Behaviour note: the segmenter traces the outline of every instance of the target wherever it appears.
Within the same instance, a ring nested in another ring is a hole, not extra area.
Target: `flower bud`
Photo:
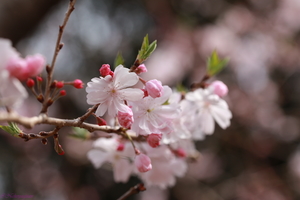
[[[146,155],[144,154],[140,154],[136,156],[134,163],[139,172],[146,172],[152,169],[151,159]]]
[[[103,126],[107,125],[106,121],[102,118],[98,117],[96,117],[97,121],[97,123],[99,126]]]
[[[137,74],[141,74],[142,73],[147,72],[147,69],[145,65],[143,64],[139,65],[135,70],[136,75]]]
[[[180,148],[179,147],[176,151],[176,155],[179,157],[185,158],[186,156],[186,151],[184,149]]]
[[[124,127],[129,129],[131,126],[134,120],[133,115],[133,114],[132,110],[128,107],[126,107],[126,112],[123,112],[119,111],[117,116],[118,118],[119,124]]]
[[[61,81],[57,81],[56,84],[56,88],[60,88],[59,89],[63,87],[64,85],[65,84]]]
[[[123,151],[125,147],[124,143],[119,143],[118,148],[117,146],[117,151]]]
[[[73,81],[73,86],[78,89],[82,89],[83,87],[83,82],[79,79],[77,79]]]
[[[103,64],[99,70],[100,71],[100,75],[103,77],[108,76],[106,75],[110,75],[111,69],[110,70],[110,65],[108,64]]]
[[[44,67],[45,63],[46,62],[44,57],[42,55],[38,54],[31,56],[27,56],[25,59],[27,63],[27,67],[26,69],[27,73],[26,74],[30,77],[35,76],[41,73]]]
[[[33,79],[29,78],[26,83],[29,88],[31,88],[35,85],[35,81]]]
[[[209,87],[213,89],[214,94],[218,95],[220,97],[226,96],[228,92],[228,87],[221,81],[214,81],[214,83],[213,81]]]
[[[153,98],[156,98],[162,96],[163,88],[161,82],[155,79],[152,80],[148,81],[147,81],[145,85],[145,88],[150,96]]]
[[[28,77],[25,72],[27,67],[27,63],[24,59],[20,58],[13,58],[8,61],[6,68],[10,73],[10,75],[20,80],[26,80],[26,79],[30,77]]]
[[[62,90],[59,92],[60,96],[65,96],[66,95],[66,91],[64,90]]]
[[[155,148],[160,145],[160,141],[162,138],[162,134],[159,134],[154,133],[150,134],[147,138],[147,141],[150,146],[154,148]]]

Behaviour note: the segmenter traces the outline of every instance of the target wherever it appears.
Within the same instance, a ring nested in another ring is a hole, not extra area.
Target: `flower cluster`
[[[154,185],[164,188],[175,184],[175,176],[179,177],[185,174],[187,167],[186,159],[195,156],[197,152],[193,145],[192,140],[202,140],[205,136],[213,133],[215,128],[215,121],[223,130],[229,126],[232,115],[225,100],[221,99],[227,94],[228,90],[227,86],[221,81],[216,81],[203,88],[199,88],[189,92],[181,93],[174,91],[168,86],[163,86],[161,82],[155,79],[154,80],[146,81],[139,77],[139,73],[147,71],[144,64],[138,70],[133,72],[121,65],[117,66],[115,70],[111,71],[110,66],[106,64],[99,69],[101,77],[92,79],[87,85],[87,103],[93,105],[99,105],[95,113],[98,117],[107,114],[118,121],[115,121],[121,126],[127,129],[127,134],[131,135],[130,139],[138,137],[143,138],[141,142],[130,141],[135,145],[132,146],[130,142],[121,137],[117,136],[110,138],[101,138],[94,142],[94,148],[87,155],[96,168],[107,162],[112,164],[113,168],[115,181],[119,181],[126,182],[132,173],[137,175],[148,185]],[[139,81],[143,82],[144,88],[133,88]]]

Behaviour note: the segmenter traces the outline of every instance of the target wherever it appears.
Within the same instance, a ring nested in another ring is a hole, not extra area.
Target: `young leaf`
[[[148,33],[144,38],[141,48],[138,53],[137,59],[139,62],[140,63],[144,62],[152,53],[156,48],[157,44],[157,42],[155,41],[153,42],[149,45]]]
[[[124,65],[124,58],[123,58],[121,53],[119,52],[116,57],[114,61],[114,68],[115,68],[120,65]]]
[[[7,123],[10,125],[6,126],[0,125],[0,128],[5,131],[9,133],[9,134],[13,136],[18,137],[18,135],[22,132],[20,128],[18,127],[16,123],[11,122]]]
[[[90,136],[90,132],[89,132],[85,129],[80,128],[76,127],[73,127],[73,133],[69,135],[72,137],[80,139],[88,139]]]
[[[224,67],[228,64],[229,60],[228,58],[222,59],[220,59],[216,51],[213,51],[212,55],[208,58],[207,63],[207,73],[209,76],[213,76],[220,72]]]

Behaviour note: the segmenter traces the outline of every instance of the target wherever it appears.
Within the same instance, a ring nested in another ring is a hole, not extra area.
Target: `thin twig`
[[[50,105],[48,104],[48,100],[50,95],[50,91],[52,82],[52,78],[55,65],[58,54],[63,46],[63,43],[61,43],[62,36],[66,25],[72,12],[75,8],[74,6],[76,1],[77,0],[70,0],[68,9],[65,15],[65,17],[62,25],[60,26],[59,27],[59,31],[53,56],[52,60],[51,65],[46,67],[47,73],[48,74],[47,79],[45,91],[45,96],[41,113],[47,113],[47,110]]]
[[[136,185],[135,186],[130,188],[130,190],[129,190],[118,199],[119,200],[124,200],[133,195],[146,190],[146,188],[145,188],[143,183],[140,183]]]

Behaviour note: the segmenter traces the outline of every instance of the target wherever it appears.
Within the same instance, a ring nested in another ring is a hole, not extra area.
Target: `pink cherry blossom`
[[[118,118],[118,122],[119,120],[120,125],[126,128],[130,128],[134,120],[132,110],[128,107],[125,109],[128,111],[124,112],[119,111],[117,116]]]
[[[142,172],[143,173],[148,171],[152,169],[151,160],[147,155],[143,154],[140,154],[136,156],[134,163],[139,172]]]
[[[162,134],[157,134],[153,133],[151,134],[147,137],[147,141],[150,146],[154,148],[159,146],[160,145],[160,141],[162,138]]]
[[[23,101],[28,95],[26,90],[20,82],[19,80],[11,76],[10,75],[9,71],[6,69],[8,64],[11,59],[16,59],[19,57],[19,53],[13,48],[10,41],[9,40],[0,38],[0,92],[0,106],[4,106],[15,107],[21,104]]]
[[[119,111],[123,112],[127,112],[127,107],[123,101],[136,101],[142,99],[145,93],[142,90],[133,88],[127,88],[134,85],[140,80],[137,75],[133,72],[129,72],[129,69],[125,68],[121,65],[120,65],[115,69],[114,76],[108,75],[104,77],[97,78],[93,78],[90,83],[88,81],[86,90],[88,94],[87,95],[87,103],[91,105],[100,104],[96,111],[96,116],[103,116],[107,110],[108,114],[113,117],[116,116],[117,112]]]
[[[112,75],[110,74],[111,72],[110,65],[108,64],[103,64],[99,70],[100,71],[100,75],[103,77],[107,76],[108,75]]]
[[[31,77],[36,76],[41,73],[44,68],[45,64],[45,59],[42,55],[38,54],[31,56],[27,56],[25,59],[27,63],[26,73],[28,77]]]
[[[214,81],[214,83],[213,81],[209,87],[210,88],[213,90],[214,94],[218,95],[219,97],[223,97],[227,95],[228,91],[228,87],[221,81]]]
[[[135,71],[138,75],[139,74],[146,72],[147,72],[147,69],[145,65],[143,64],[139,65],[135,70]]]
[[[152,98],[156,98],[162,96],[163,90],[163,88],[161,82],[155,79],[148,81],[145,83],[145,88],[148,93]]]

